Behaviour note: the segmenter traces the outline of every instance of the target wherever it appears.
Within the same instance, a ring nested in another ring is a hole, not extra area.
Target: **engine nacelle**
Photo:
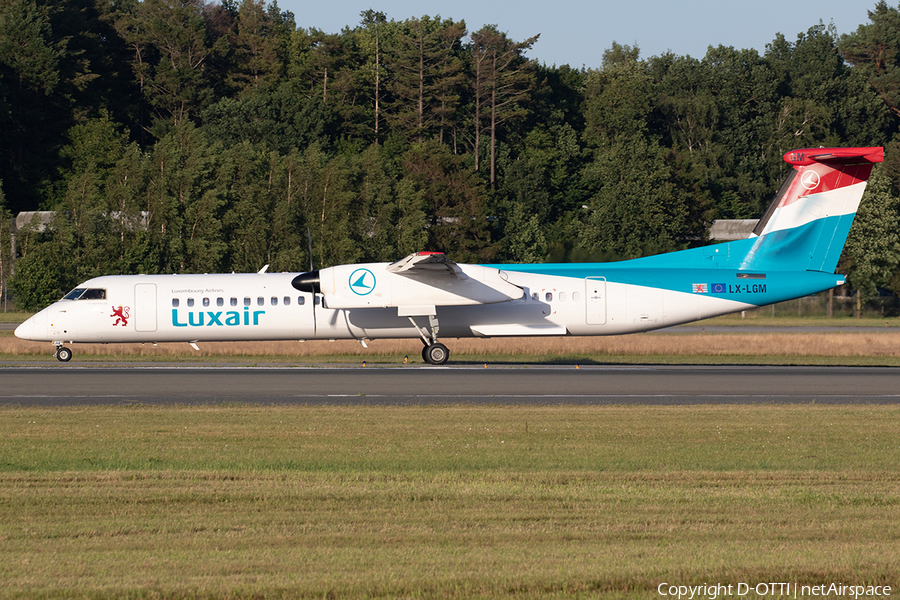
[[[323,295],[327,308],[344,308],[473,305],[505,302],[521,298],[524,292],[521,288],[507,282],[503,273],[497,269],[475,265],[458,265],[453,262],[453,270],[443,266],[424,267],[398,272],[388,270],[398,263],[373,263],[335,266],[318,271],[318,291]],[[297,277],[307,277],[307,282],[312,280],[312,273]]]

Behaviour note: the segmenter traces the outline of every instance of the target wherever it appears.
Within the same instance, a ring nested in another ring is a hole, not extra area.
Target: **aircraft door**
[[[157,308],[156,303],[157,293],[156,284],[149,283],[135,284],[135,312],[134,317],[135,331],[140,332],[153,332],[157,330]]]
[[[585,279],[585,291],[586,323],[590,325],[602,325],[606,323],[606,279],[603,277],[590,277]]]

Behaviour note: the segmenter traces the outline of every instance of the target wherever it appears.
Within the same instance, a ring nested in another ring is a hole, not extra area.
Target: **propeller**
[[[314,336],[317,325],[316,314],[316,306],[318,299],[317,295],[321,293],[319,271],[314,269],[312,249],[312,241],[310,229],[307,229],[310,260],[310,271],[299,275],[294,278],[291,283],[293,287],[299,291],[312,294],[312,311],[314,327]]]
[[[308,243],[310,263],[310,272],[314,271],[313,260],[312,241],[311,232],[309,228],[307,229],[308,239]]]
[[[320,273],[317,269],[306,273],[299,274],[292,280],[291,285],[297,290],[309,293],[316,294],[321,293],[320,282]]]

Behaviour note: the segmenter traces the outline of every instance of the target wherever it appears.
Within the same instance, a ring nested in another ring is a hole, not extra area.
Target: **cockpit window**
[[[85,288],[78,288],[74,289],[64,296],[63,300],[76,300],[85,292]]]
[[[76,288],[67,294],[63,299],[66,300],[106,300],[106,290],[101,288]]]

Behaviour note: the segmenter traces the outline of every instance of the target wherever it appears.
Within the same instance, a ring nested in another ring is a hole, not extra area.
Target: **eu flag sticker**
[[[692,286],[692,293],[709,293],[708,283],[693,283]]]
[[[726,293],[727,288],[725,283],[714,283],[712,284],[711,285],[712,289],[712,293],[716,293],[718,294],[722,293]]]

